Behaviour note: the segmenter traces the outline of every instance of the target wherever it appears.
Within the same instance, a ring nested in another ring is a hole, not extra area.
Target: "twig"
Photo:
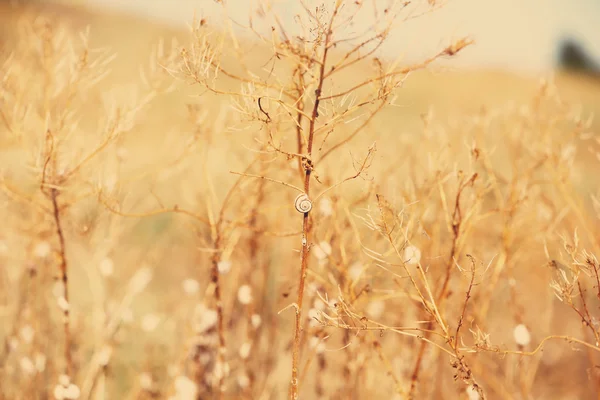
[[[301,193],[304,193],[304,190],[294,185],[278,180],[259,175],[250,174],[237,172],[233,171],[230,171],[230,173],[247,177],[251,177],[261,179],[280,184],[287,187],[291,188]]]
[[[259,110],[265,115],[267,119],[266,122],[270,122],[271,120],[271,118],[268,113],[264,110],[261,103],[262,97],[259,97],[257,101],[258,103]]]

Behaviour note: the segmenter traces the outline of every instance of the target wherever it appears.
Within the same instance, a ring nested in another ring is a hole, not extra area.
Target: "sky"
[[[392,33],[387,46],[383,51],[386,56],[394,58],[401,56],[408,60],[416,60],[431,54],[448,43],[450,39],[468,36],[475,40],[475,45],[451,63],[456,66],[497,68],[529,72],[549,71],[554,64],[558,41],[567,36],[579,40],[586,50],[600,62],[600,0],[446,0],[444,6],[436,12],[404,23]],[[210,18],[220,20],[223,11],[217,0],[62,0],[66,2],[73,1],[104,9],[113,9],[176,26],[185,26],[191,22],[195,11],[200,15]],[[259,0],[224,0],[230,17],[245,24],[250,10],[256,7]],[[286,25],[293,25],[294,6],[299,0],[272,0]],[[310,4],[322,4],[328,0],[305,0]],[[366,16],[362,22],[368,24]]]

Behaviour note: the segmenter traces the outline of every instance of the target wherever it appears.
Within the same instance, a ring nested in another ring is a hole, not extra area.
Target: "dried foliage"
[[[543,81],[531,101],[457,116],[448,122],[426,113],[418,130],[405,134],[391,113],[410,74],[434,66],[438,59],[457,56],[473,42],[464,37],[414,64],[382,59],[379,52],[394,26],[440,7],[440,2],[366,2],[337,0],[319,6],[301,1],[295,27],[285,26],[273,8],[263,4],[245,29],[253,42],[207,18],[196,19],[184,44],[157,42],[137,82],[116,83],[109,69],[120,59],[109,50],[91,47],[92,28],[79,32],[66,22],[35,10],[24,11],[14,24],[15,40],[3,44],[0,55],[0,203],[4,227],[0,235],[0,377],[0,398],[160,398],[183,399],[228,398],[330,398],[467,399],[591,398],[599,394],[600,324],[600,231],[600,189],[594,175],[600,159],[600,144],[590,117],[562,99],[552,81]],[[366,15],[375,16],[373,25],[358,33],[352,23]]]

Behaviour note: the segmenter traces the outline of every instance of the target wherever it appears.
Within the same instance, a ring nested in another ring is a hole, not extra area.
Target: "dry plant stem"
[[[576,343],[594,351],[600,353],[600,347],[594,345],[585,341],[571,336],[563,335],[550,335],[543,338],[534,349],[530,351],[514,350],[502,350],[495,348],[477,347],[477,351],[483,351],[492,353],[496,353],[504,356],[508,355],[531,356],[536,354],[543,350],[545,343],[551,340],[557,340],[564,341],[571,344]]]
[[[298,399],[299,384],[298,380],[301,339],[302,311],[304,295],[304,290],[307,272],[309,249],[310,229],[309,212],[303,213],[303,226],[302,243],[300,275],[296,305],[295,324],[293,345],[292,352],[292,375],[290,387],[290,399],[294,400]],[[329,44],[332,32],[331,28],[338,10],[339,5],[337,5],[332,14],[325,37],[322,60],[320,64],[318,82],[315,91],[315,99],[309,124],[307,151],[308,158],[305,164],[304,193],[309,196],[312,165],[311,161],[316,121],[318,117],[319,105],[321,98],[321,94],[325,78],[325,68],[329,48]]]
[[[59,191],[55,188],[51,188],[49,196],[52,203],[54,222],[57,236],[59,240],[59,248],[58,255],[59,259],[60,277],[63,287],[63,296],[66,303],[63,309],[64,347],[65,370],[65,374],[72,378],[73,366],[72,366],[71,343],[70,326],[69,303],[68,278],[68,268],[66,256],[66,251],[64,235],[61,222],[60,209],[58,202]]]
[[[138,213],[130,213],[122,212],[110,205],[107,201],[103,196],[102,192],[98,192],[98,200],[106,209],[115,214],[123,217],[138,218],[142,218],[169,213],[178,213],[190,216],[191,217],[202,223],[209,225],[209,221],[205,218],[196,213],[183,209],[176,205],[171,208],[163,208],[146,212]]]
[[[216,223],[212,223],[211,217],[211,229],[214,233],[214,252],[211,261],[211,282],[214,287],[214,295],[217,311],[217,330],[219,343],[217,355],[217,367],[212,373],[218,373],[216,381],[217,394],[217,398],[221,400],[224,390],[224,379],[227,372],[225,361],[226,347],[224,322],[223,305],[221,290],[220,273],[218,267],[222,254],[222,250],[224,238],[224,229],[225,212],[234,192],[238,189],[245,174],[239,174],[241,175],[227,193],[223,201]],[[207,178],[210,189],[214,194],[213,184],[211,180]],[[250,163],[246,169],[249,170],[254,163]],[[212,216],[212,212],[208,213]],[[209,212],[211,207],[209,205]]]
[[[297,107],[301,112],[297,113],[296,129],[297,143],[297,153],[302,155],[303,151],[302,125],[304,106],[304,87],[305,89],[304,75],[302,71],[303,66],[299,65],[297,68],[296,72],[298,76],[297,89],[298,92]],[[302,159],[298,157],[298,163],[299,175],[302,180],[304,174],[304,170],[302,164]]]
[[[377,82],[392,77],[400,75],[405,75],[418,69],[422,69],[433,63],[437,59],[445,55],[452,56],[473,43],[473,41],[466,39],[462,39],[420,63],[415,64],[410,66],[398,69],[366,80],[348,89],[338,93],[323,97],[322,100],[328,100],[344,96],[372,83]]]
[[[475,276],[475,261],[471,258],[472,265],[471,276],[467,292],[466,293],[465,300],[463,304],[463,308],[457,325],[454,342],[454,348],[457,353],[457,357],[459,356],[458,353],[459,341],[460,331],[463,325],[468,303],[471,298],[471,295],[474,284]]]
[[[438,301],[443,302],[447,294],[453,263],[454,265],[454,259],[458,246],[458,242],[460,234],[460,230],[462,221],[462,213],[460,205],[460,200],[463,190],[469,185],[473,184],[478,175],[475,173],[465,182],[460,184],[456,197],[453,215],[453,224],[452,222],[453,238],[451,252],[446,267],[446,272],[443,284],[438,295]]]
[[[298,390],[299,384],[298,379],[299,361],[299,357],[301,337],[302,310],[305,281],[306,279],[308,262],[309,244],[308,244],[310,232],[309,219],[309,213],[304,213],[303,218],[303,228],[302,241],[301,262],[300,277],[297,300],[296,304],[294,337],[292,353],[292,374],[290,390],[290,399],[295,400],[298,398]],[[307,194],[309,188],[310,170],[306,170],[305,186]]]
[[[445,300],[450,280],[452,268],[458,245],[460,234],[460,230],[462,219],[462,214],[460,206],[460,198],[463,191],[467,186],[473,184],[478,174],[474,174],[465,182],[461,182],[455,199],[455,205],[453,213],[452,230],[453,234],[451,250],[446,266],[444,281],[436,299],[437,307],[441,309],[443,301]],[[409,398],[412,398],[417,385],[420,368],[424,355],[426,344],[425,340],[421,344],[419,349],[411,378],[411,385],[409,394]],[[428,325],[427,329],[431,331],[433,323],[431,321]]]
[[[574,307],[573,307],[580,316],[583,324],[581,328],[589,327],[595,339],[595,343],[600,343],[600,337],[597,329],[594,328],[592,317],[589,311],[587,303],[585,299],[585,291],[582,287],[581,281],[577,280],[579,295],[583,309],[583,313]]]
[[[226,348],[224,330],[224,326],[223,307],[221,295],[221,289],[218,266],[221,256],[219,248],[220,246],[221,236],[218,232],[215,241],[215,247],[217,250],[213,255],[211,262],[211,281],[214,286],[214,295],[217,311],[217,329],[219,341],[219,345],[217,357],[218,369],[219,374],[217,380],[217,398],[221,398],[223,390],[223,385],[225,366],[225,354]]]
[[[301,193],[305,192],[300,188],[282,181],[273,179],[268,177],[259,175],[230,171],[230,173],[247,177],[249,177],[261,179],[280,184],[287,187],[291,188]],[[305,189],[306,187],[306,181],[305,183]]]

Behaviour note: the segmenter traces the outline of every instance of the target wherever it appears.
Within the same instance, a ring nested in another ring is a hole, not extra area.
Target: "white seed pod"
[[[303,193],[297,196],[294,203],[296,210],[301,213],[307,213],[311,211],[312,207],[312,203],[308,196],[308,195]]]

